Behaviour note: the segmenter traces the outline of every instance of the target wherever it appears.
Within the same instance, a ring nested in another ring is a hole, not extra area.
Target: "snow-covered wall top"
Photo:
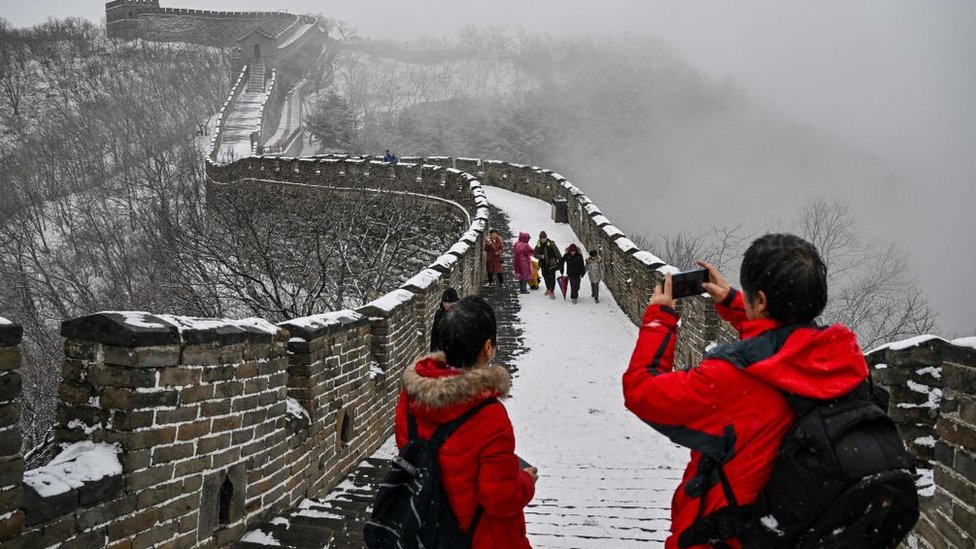
[[[90,341],[96,341],[124,347],[132,347],[219,342],[225,344],[252,342],[270,342],[284,333],[276,326],[260,318],[250,318],[241,320],[225,319],[209,319],[170,315],[156,315],[151,313],[135,311],[103,311],[94,314],[64,321],[61,327],[61,335],[67,338]]]

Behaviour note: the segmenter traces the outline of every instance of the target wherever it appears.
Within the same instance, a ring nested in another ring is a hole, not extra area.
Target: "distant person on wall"
[[[551,299],[555,299],[555,292],[556,287],[555,276],[556,271],[560,269],[562,257],[555,243],[549,239],[545,231],[540,231],[539,238],[534,250],[534,255],[539,261],[542,274],[546,287],[545,295],[549,296]]]
[[[502,256],[504,247],[504,243],[496,229],[491,229],[485,243],[486,264],[488,284],[492,283],[493,279],[497,279],[498,286],[501,286],[503,282],[502,265]]]
[[[532,274],[532,258],[534,251],[529,243],[530,237],[529,233],[523,231],[519,233],[519,237],[513,248],[513,269],[516,277],[519,283],[519,292],[524,295],[529,293],[527,286]]]
[[[597,250],[590,250],[589,257],[586,262],[586,268],[587,274],[591,287],[591,295],[595,303],[599,303],[599,285],[602,280],[603,272],[602,258],[599,255]]]
[[[395,156],[391,154],[390,150],[386,150],[384,158],[384,162],[387,163],[393,163]]]
[[[538,473],[535,467],[520,467],[512,424],[500,399],[507,398],[511,383],[510,375],[503,365],[489,363],[496,352],[497,325],[493,310],[485,300],[476,296],[468,296],[458,302],[444,317],[439,327],[438,339],[443,343],[443,352],[430,354],[404,370],[401,392],[396,412],[395,433],[398,447],[403,448],[409,440],[408,413],[416,423],[417,437],[428,441],[439,426],[450,422],[476,407],[481,407],[441,445],[437,456],[443,492],[463,532],[470,534],[473,528],[472,549],[531,549],[526,534],[524,509],[534,496]]]
[[[744,522],[729,509],[753,504],[769,479],[780,444],[796,418],[786,392],[802,398],[836,399],[862,385],[869,373],[855,334],[841,324],[823,327],[813,324],[827,303],[826,267],[814,245],[790,234],[767,234],[754,241],[745,253],[741,267],[742,292],[731,287],[716,268],[699,260],[710,280],[701,286],[713,298],[716,312],[739,332],[741,341],[710,350],[698,366],[687,370],[673,370],[675,344],[679,331],[669,272],[655,289],[641,321],[637,342],[622,382],[626,408],[677,444],[691,448],[691,458],[672,500],[671,531],[664,548],[741,547],[737,534],[726,534]]]
[[[563,266],[562,271],[568,278],[570,289],[570,297],[573,304],[578,302],[580,284],[582,276],[586,273],[583,257],[575,243],[574,243],[567,246],[566,253],[562,258]]]
[[[432,326],[430,342],[430,351],[434,352],[442,349],[441,343],[438,337],[438,328],[446,312],[450,310],[459,299],[457,291],[453,288],[449,287],[442,292],[441,302],[438,307],[435,313]]]

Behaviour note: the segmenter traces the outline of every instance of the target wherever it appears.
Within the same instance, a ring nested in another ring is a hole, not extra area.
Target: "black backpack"
[[[834,400],[814,400],[787,394],[787,398],[798,417],[783,439],[768,482],[753,505],[739,506],[720,462],[705,457],[708,466],[717,473],[729,506],[700,519],[678,538],[682,547],[704,542],[722,548],[724,539],[739,538],[744,549],[893,548],[909,533],[920,515],[915,476],[914,456],[907,452],[895,425],[882,408],[887,408],[887,395],[883,388],[873,386],[869,377],[864,383],[846,395]],[[753,339],[726,346],[715,354],[744,368],[775,353],[798,326],[787,326]]]
[[[406,549],[415,548],[438,549],[464,549],[470,547],[483,510],[479,504],[467,533],[463,533],[443,491],[437,456],[440,448],[455,431],[483,408],[498,401],[493,397],[482,401],[451,422],[438,427],[429,440],[419,439],[415,418],[407,411],[408,442],[393,459],[391,469],[380,486],[374,501],[371,516],[364,528],[364,540],[368,549]]]

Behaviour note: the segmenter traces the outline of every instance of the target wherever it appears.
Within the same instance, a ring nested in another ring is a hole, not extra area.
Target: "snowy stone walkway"
[[[615,549],[661,547],[668,533],[670,500],[688,457],[688,450],[677,447],[632,416],[623,406],[621,380],[636,339],[637,330],[616,304],[606,287],[601,288],[599,305],[590,300],[589,281],[583,278],[579,303],[544,297],[542,289],[519,296],[511,280],[510,246],[504,260],[506,287],[485,289],[484,294],[498,312],[500,327],[498,360],[514,372],[512,397],[505,403],[514,424],[518,454],[539,468],[540,475],[535,498],[526,510],[527,531],[534,549],[588,548]],[[282,532],[276,537],[270,529],[249,531],[241,548],[259,547],[272,540],[283,546],[288,524],[307,525],[313,522],[330,533],[328,543],[301,547],[323,546],[332,549],[360,549],[362,526],[374,486],[395,449],[391,439],[325,498],[307,500],[286,517],[272,521]],[[490,186],[486,191],[492,206],[504,213],[493,212],[492,223],[510,243],[521,229],[531,234],[533,244],[540,230],[545,230],[563,251],[571,242],[581,245],[568,225],[551,222],[549,204]]]
[[[635,418],[624,408],[621,381],[636,340],[637,328],[618,307],[606,287],[601,287],[599,305],[590,300],[589,281],[583,278],[578,305],[559,296],[555,301],[545,297],[541,290],[522,297],[519,315],[527,351],[517,359],[518,374],[513,383],[513,398],[506,402],[516,433],[517,453],[541,470],[535,498],[526,511],[527,531],[534,548],[622,548],[661,546],[667,535],[671,494],[678,483],[688,454]],[[541,229],[564,251],[571,242],[583,247],[569,226],[551,221],[549,204],[490,186],[487,190],[488,201],[508,214],[511,232],[528,231],[534,244]]]
[[[218,154],[218,159],[223,162],[246,157],[252,155],[251,144],[251,133],[260,130],[262,109],[268,98],[268,92],[245,92],[241,93],[232,104],[231,110],[223,126],[223,133],[220,140],[220,150]]]

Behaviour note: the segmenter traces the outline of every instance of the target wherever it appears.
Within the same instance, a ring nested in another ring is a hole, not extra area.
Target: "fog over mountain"
[[[777,143],[769,143],[768,165],[731,166],[709,160],[722,158],[749,136],[736,136],[736,121],[722,121],[727,133],[715,135],[716,120],[681,128],[681,138],[671,143],[636,143],[636,149],[667,150],[668,166],[649,165],[615,174],[603,172],[597,182],[578,159],[588,150],[589,143],[567,144],[565,165],[545,166],[579,178],[576,182],[627,232],[666,232],[695,229],[711,222],[761,227],[790,216],[805,196],[820,194],[849,201],[866,234],[897,241],[912,254],[913,266],[946,334],[972,335],[976,330],[976,299],[966,283],[976,272],[976,218],[971,213],[976,204],[976,49],[976,3],[965,0],[877,0],[788,3],[765,0],[729,2],[621,0],[587,3],[452,0],[378,1],[329,3],[307,0],[283,0],[271,4],[254,0],[161,0],[164,6],[206,9],[280,9],[298,13],[318,13],[347,23],[365,37],[402,40],[423,36],[456,38],[464,25],[497,26],[562,37],[584,35],[639,41],[649,34],[665,40],[708,77],[741,88],[757,107],[818,138],[845,144],[882,176],[863,186],[806,180],[801,166],[781,184],[749,185],[755,174],[789,174],[789,166],[776,165]],[[52,17],[82,16],[96,21],[104,17],[103,1],[43,0],[27,3],[2,0],[0,15],[15,26],[31,25]],[[655,188],[653,171],[668,169],[670,188]]]

